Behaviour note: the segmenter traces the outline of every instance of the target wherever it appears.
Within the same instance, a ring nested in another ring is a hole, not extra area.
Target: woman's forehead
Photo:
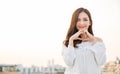
[[[87,14],[85,12],[81,12],[80,14],[79,12],[78,18],[89,18]]]

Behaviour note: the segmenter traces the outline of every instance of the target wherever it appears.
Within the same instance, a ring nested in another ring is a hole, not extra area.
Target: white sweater
[[[78,43],[78,48],[75,48],[69,45],[68,46],[67,48],[63,43],[63,48],[62,55],[65,62],[68,67],[67,66],[65,73],[63,74],[101,74],[101,67],[106,61],[106,50],[105,46],[103,42],[98,42],[93,45],[91,42],[83,42],[79,44]]]

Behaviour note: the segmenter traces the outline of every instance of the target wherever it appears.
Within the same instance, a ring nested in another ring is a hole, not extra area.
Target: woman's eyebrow
[[[85,17],[83,18],[87,18],[89,17]]]
[[[88,17],[84,17],[84,18],[81,19],[88,19]],[[80,19],[82,18],[78,18],[78,20],[82,20]]]

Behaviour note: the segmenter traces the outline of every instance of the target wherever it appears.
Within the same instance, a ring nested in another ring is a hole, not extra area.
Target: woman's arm
[[[63,43],[63,48],[62,55],[65,62],[67,66],[72,67],[74,65],[75,59],[76,58],[75,51],[73,46],[68,45],[68,47],[66,47]]]
[[[104,64],[106,61],[106,50],[105,45],[101,39],[97,38],[97,42],[94,44],[93,45],[91,49],[91,50],[93,53],[94,54],[96,63],[100,66]]]

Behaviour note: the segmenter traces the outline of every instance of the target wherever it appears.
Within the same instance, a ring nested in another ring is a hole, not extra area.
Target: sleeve
[[[92,46],[91,51],[93,52],[96,63],[100,66],[102,66],[106,61],[106,50],[105,46],[103,42],[98,42]]]
[[[73,46],[68,45],[68,47],[66,47],[63,43],[62,49],[63,47],[62,54],[63,58],[65,63],[66,63],[67,66],[72,67],[74,65],[75,59],[76,58],[75,51]]]

